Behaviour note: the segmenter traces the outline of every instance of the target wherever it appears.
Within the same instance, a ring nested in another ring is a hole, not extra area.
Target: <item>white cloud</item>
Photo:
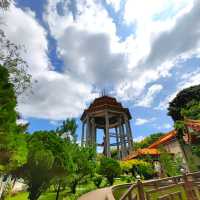
[[[154,100],[154,99],[159,92],[163,89],[163,86],[159,84],[155,84],[150,87],[149,88],[147,92],[144,97],[139,100],[136,104],[137,106],[150,107],[151,107]]]
[[[29,72],[33,75],[33,79],[38,81],[32,85],[33,94],[28,92],[19,98],[18,110],[24,117],[33,117],[59,120],[68,117],[78,117],[86,106],[86,102],[93,98],[94,98],[91,85],[86,84],[77,79],[69,73],[63,74],[53,71],[53,69],[47,55],[48,48],[48,42],[46,36],[46,32],[44,29],[36,20],[33,12],[23,10],[12,5],[10,9],[2,14],[2,18],[6,25],[2,24],[1,25],[6,34],[10,40],[17,44],[24,45],[27,52],[23,54],[23,58],[28,62],[29,68]]]
[[[22,51],[21,53],[22,57],[26,60],[29,66],[29,71],[32,75],[36,75],[42,73],[47,70],[49,69],[50,65],[49,60],[47,55],[48,47],[48,43],[46,38],[47,34],[45,30],[35,19],[34,13],[30,10],[24,11],[22,9],[16,8],[12,3],[8,11],[2,12],[1,12],[0,16],[2,20],[3,22],[5,22],[0,24],[0,28],[4,30],[8,38],[13,42],[18,45],[20,45],[24,47],[26,51],[26,52]]]
[[[176,90],[165,98],[164,100],[159,103],[159,105],[154,109],[162,110],[166,110],[169,104],[169,102],[173,100],[180,91],[191,86],[197,85],[200,84],[200,71],[199,69],[195,71],[192,71],[194,72],[184,74],[180,77],[179,82],[176,87]]]
[[[24,119],[18,119],[17,122],[18,125],[25,125],[29,123],[28,120]]]
[[[135,142],[139,142],[145,139],[145,137],[143,136],[137,136],[139,137],[134,137],[133,140]]]
[[[170,131],[168,130],[173,129],[173,126],[171,124],[165,123],[161,125],[155,125],[155,129],[156,128],[160,131],[164,132],[165,131]]]
[[[150,123],[156,120],[154,119],[156,118],[145,119],[147,118],[136,118],[135,125],[140,126],[145,124]]]
[[[200,37],[199,31],[200,29],[199,19],[200,19],[199,13],[200,5],[199,1],[194,1],[194,5],[192,8],[193,1],[184,1],[183,5],[178,8],[179,12],[171,19],[164,21],[153,21],[151,17],[147,17],[149,21],[142,24],[144,17],[139,16],[142,12],[142,7],[138,8],[138,14],[136,27],[136,32],[134,36],[130,36],[124,44],[127,48],[127,52],[129,60],[129,77],[122,83],[116,86],[117,95],[123,99],[134,99],[139,97],[141,99],[145,91],[145,87],[149,84],[163,78],[171,77],[171,72],[177,65],[180,62],[199,55]],[[148,15],[154,16],[157,12],[154,13],[154,7],[153,9]],[[163,11],[155,7],[155,8],[159,13]],[[135,6],[127,5],[130,9]],[[148,9],[148,4],[144,6]],[[143,5],[143,0],[140,5]],[[176,7],[179,4],[175,4]],[[152,4],[151,6],[156,6]],[[132,11],[134,16],[134,12]]]
[[[147,107],[153,105],[155,96],[162,90],[162,86],[154,83],[159,79],[169,77],[172,68],[182,59],[190,58],[196,54],[199,47],[199,2],[195,0],[195,6],[191,9],[192,1],[184,0],[170,0],[169,4],[167,0],[156,1],[150,4],[145,1],[137,2],[128,0],[126,4],[125,19],[127,23],[135,22],[135,33],[131,35],[124,41],[120,41],[116,33],[116,26],[112,19],[100,2],[91,0],[77,1],[74,11],[69,9],[69,5],[70,1],[60,0],[48,0],[45,7],[44,20],[48,24],[49,30],[45,30],[37,21],[34,12],[27,10],[23,10],[12,5],[10,10],[1,14],[5,22],[12,25],[7,26],[1,25],[10,39],[16,43],[24,44],[27,51],[23,56],[30,66],[30,71],[34,78],[39,81],[33,85],[33,93],[20,100],[18,109],[26,116],[45,118],[56,120],[62,119],[68,117],[78,117],[85,107],[87,102],[97,95],[93,93],[94,87],[100,89],[108,85],[113,89],[113,94],[124,100],[139,98],[143,100],[137,104]],[[59,58],[65,62],[61,73],[55,71],[48,57],[48,48],[47,33],[48,31],[55,40],[57,45],[56,50]],[[172,4],[173,12],[166,20],[154,20],[156,15],[162,16]],[[119,9],[120,1],[107,0],[117,10]],[[191,83],[197,82],[198,76],[190,80]],[[145,12],[146,16],[142,16]],[[147,88],[147,85],[152,85]]]

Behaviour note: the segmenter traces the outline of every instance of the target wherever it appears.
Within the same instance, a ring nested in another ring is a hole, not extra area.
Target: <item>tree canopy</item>
[[[174,121],[181,120],[183,120],[184,116],[181,113],[182,109],[183,109],[187,108],[190,104],[192,102],[200,102],[200,85],[196,85],[185,89],[179,92],[176,96],[169,104],[168,111],[168,115],[171,116]]]
[[[121,173],[121,169],[120,165],[118,161],[111,158],[103,157],[100,161],[100,166],[99,170],[100,174],[101,174],[106,177],[110,185],[112,185],[114,181],[114,178],[118,177]]]
[[[9,82],[9,76],[8,69],[7,69],[1,65],[0,66],[0,155],[1,153],[0,160],[0,173],[7,173],[22,165],[26,162],[27,151],[27,147],[25,139],[26,136],[24,134],[20,134],[21,132],[20,128],[17,124],[16,122],[17,118],[17,113],[15,109],[17,104],[16,99],[15,93],[13,88],[13,84]]]
[[[142,148],[146,148],[161,137],[163,134],[164,133],[154,133],[146,137],[142,140],[138,142],[134,142],[134,150],[136,150]]]
[[[56,177],[67,175],[73,168],[73,162],[70,155],[71,149],[69,144],[65,141],[53,133],[43,131],[39,131],[29,136],[28,141],[28,149],[29,149],[27,162],[17,171],[18,176],[22,177],[25,181],[28,186],[29,196],[29,200],[34,200],[38,199],[42,192],[46,190],[50,184],[51,180],[52,180]]]

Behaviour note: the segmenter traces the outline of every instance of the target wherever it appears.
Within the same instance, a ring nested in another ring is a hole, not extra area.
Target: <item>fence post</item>
[[[195,196],[193,192],[193,189],[191,181],[189,181],[186,173],[184,171],[183,176],[184,186],[183,184],[184,188],[184,189],[186,193],[186,195],[188,200],[196,200]]]
[[[145,196],[144,189],[143,185],[140,179],[138,179],[137,184],[138,190],[139,200],[145,200]]]

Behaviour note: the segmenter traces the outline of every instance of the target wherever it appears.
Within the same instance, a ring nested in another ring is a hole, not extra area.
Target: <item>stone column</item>
[[[122,159],[125,155],[125,150],[124,141],[125,143],[124,138],[122,125],[122,121],[120,117],[119,119],[119,132],[121,147],[121,157]]]
[[[83,122],[82,125],[82,135],[81,142],[81,146],[84,146],[85,134],[85,122]]]
[[[129,154],[132,150],[132,138],[130,132],[129,123],[128,125],[129,121],[127,117],[128,116],[124,116],[125,121],[126,133],[128,141],[128,146]]]
[[[129,119],[128,121],[128,125],[130,138],[131,143],[131,147],[133,150],[133,139],[131,127]]]
[[[93,117],[91,120],[91,145],[95,147],[96,147],[96,143],[95,136],[96,135],[95,132],[95,120]]]
[[[125,133],[124,126],[123,122],[121,126],[122,126],[122,134],[124,145],[124,156],[128,155],[127,154],[127,139]]]
[[[90,145],[90,123],[89,118],[87,115],[86,122],[86,145]]]
[[[119,137],[118,128],[117,127],[115,128],[116,136],[117,150],[118,159],[120,160],[121,159],[121,155],[119,145],[120,145],[119,142]]]
[[[105,115],[105,132],[106,146],[106,155],[107,157],[111,157],[110,148],[110,143],[109,128],[109,119],[108,112],[106,112]]]

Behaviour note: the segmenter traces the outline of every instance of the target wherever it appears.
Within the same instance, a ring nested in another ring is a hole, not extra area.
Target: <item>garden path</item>
[[[112,192],[111,187],[107,187],[107,188],[98,189],[85,194],[78,199],[79,200],[115,200],[112,194]]]

